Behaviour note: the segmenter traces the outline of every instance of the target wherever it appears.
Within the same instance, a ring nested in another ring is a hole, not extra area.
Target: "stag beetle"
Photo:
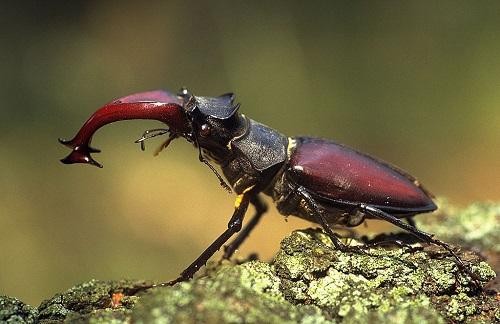
[[[58,139],[61,143],[71,148],[72,152],[61,161],[66,164],[85,163],[101,167],[90,155],[100,151],[90,146],[93,134],[101,127],[112,122],[129,119],[156,119],[166,124],[168,128],[148,130],[137,141],[144,150],[144,141],[152,137],[169,134],[161,148],[165,148],[173,140],[182,136],[199,150],[199,160],[207,165],[218,178],[222,186],[237,193],[234,212],[225,231],[190,265],[174,280],[164,285],[190,279],[234,234],[239,233],[232,242],[225,246],[223,258],[229,259],[257,224],[268,208],[258,194],[262,193],[271,197],[280,213],[286,216],[294,215],[321,225],[337,249],[360,253],[367,253],[361,247],[345,245],[334,232],[331,225],[357,226],[367,218],[384,220],[412,234],[422,241],[440,246],[452,255],[460,269],[474,278],[475,277],[449,245],[418,229],[412,223],[412,216],[438,209],[431,195],[414,177],[387,163],[343,145],[323,139],[306,137],[288,137],[269,127],[253,120],[239,112],[240,105],[234,103],[234,95],[230,93],[215,97],[197,97],[184,88],[177,94],[159,90],[139,93],[116,99],[96,111],[86,122],[72,140]],[[256,211],[250,221],[242,228],[244,216],[251,203]],[[224,180],[210,162],[219,165],[229,185]]]

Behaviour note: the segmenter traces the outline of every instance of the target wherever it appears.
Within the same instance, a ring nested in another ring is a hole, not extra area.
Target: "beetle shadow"
[[[370,236],[364,235],[359,237],[358,239],[365,244],[370,245],[387,246],[403,244],[409,246],[416,244],[425,243],[420,240],[413,235],[409,233],[403,232],[397,233],[382,233],[375,236]]]

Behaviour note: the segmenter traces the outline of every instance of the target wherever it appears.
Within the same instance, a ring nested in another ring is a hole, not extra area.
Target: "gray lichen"
[[[398,314],[408,320],[417,309],[426,310],[422,314],[432,322],[448,320],[460,320],[454,314],[439,310],[446,301],[438,297],[447,296],[451,304],[456,303],[458,296],[474,295],[472,281],[460,271],[453,260],[435,254],[436,247],[428,247],[420,251],[411,251],[399,248],[391,250],[379,247],[367,251],[368,255],[352,253],[343,253],[326,246],[326,237],[320,230],[296,231],[282,241],[282,247],[274,261],[276,272],[282,282],[282,292],[290,302],[316,305],[328,316],[339,321],[362,322],[391,315]],[[478,277],[481,282],[485,283],[494,278],[495,274],[489,266],[472,253],[462,254],[463,259],[476,265],[471,269]],[[488,307],[496,302],[492,296],[487,307],[480,301],[472,298],[459,309],[469,309],[467,314],[468,318],[480,317],[489,312]],[[416,322],[423,322],[421,318]]]
[[[438,199],[439,208],[437,213],[431,217],[427,216],[417,217],[417,223],[419,228],[432,233],[444,241],[467,247],[474,247],[484,251],[493,251],[500,254],[500,204],[490,203],[475,203],[461,210],[451,205],[444,199]]]
[[[132,312],[131,310],[140,297],[135,294],[142,288],[151,283],[140,281],[125,280],[115,281],[104,281],[93,280],[78,285],[41,303],[38,309],[38,322],[46,324],[49,323],[58,323],[65,321],[73,323],[78,322],[108,323],[112,322],[117,323],[127,322]]]
[[[21,301],[15,298],[6,296],[0,296],[0,323],[35,323],[37,316],[37,309],[25,304]]]
[[[262,323],[336,323],[396,322],[413,323],[479,322],[487,323],[500,320],[498,292],[491,290],[477,291],[471,279],[458,268],[454,260],[440,247],[409,242],[407,246],[378,246],[366,249],[364,254],[342,252],[334,249],[328,237],[319,230],[309,229],[294,232],[283,240],[280,248],[272,262],[250,261],[237,265],[227,262],[220,264],[212,263],[195,279],[172,286],[143,290],[149,283],[128,280],[105,282],[95,280],[79,285],[44,302],[37,308],[32,308],[15,299],[6,297],[0,298],[0,321],[27,323],[58,323],[62,321],[82,323]],[[477,253],[463,249],[458,253],[483,287],[496,276],[494,271]],[[457,213],[464,222],[470,221],[470,212],[477,217],[494,214],[498,205],[479,205]],[[461,241],[463,245],[478,243],[485,248],[491,244],[498,246],[497,235],[477,228],[488,238]],[[452,226],[466,226],[456,220],[452,222],[443,218],[437,225],[447,224],[448,233],[456,233],[457,237],[436,236],[456,243],[461,231]],[[405,235],[392,235],[391,238],[407,239]],[[362,244],[351,238],[350,245]]]
[[[269,264],[258,261],[252,261],[236,266],[226,264],[221,266],[207,276],[177,285],[167,289],[158,289],[142,299],[136,308],[132,317],[133,322],[142,323],[147,323],[163,321],[167,323],[297,323],[326,323],[327,319],[322,314],[321,310],[311,305],[295,305],[287,301],[280,292],[280,279],[275,275],[273,267]]]

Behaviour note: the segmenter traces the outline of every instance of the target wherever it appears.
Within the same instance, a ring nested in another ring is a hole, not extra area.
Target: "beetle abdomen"
[[[306,138],[295,138],[296,146],[291,154],[289,166],[292,180],[322,198],[343,203],[352,204],[361,203],[373,205],[383,210],[403,214],[417,213],[435,210],[436,206],[426,192],[415,180],[396,168],[388,164],[354,150],[348,147],[322,139]]]

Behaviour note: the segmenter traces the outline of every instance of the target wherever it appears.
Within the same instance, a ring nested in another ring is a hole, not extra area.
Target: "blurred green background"
[[[144,130],[158,126],[154,121],[130,121],[109,126],[96,133],[93,144],[103,151],[95,158],[104,164],[104,169],[79,165],[67,166],[57,162],[70,151],[57,143],[57,137],[71,138],[92,112],[111,99],[134,92],[160,88],[174,90],[184,85],[198,95],[215,95],[234,90],[244,113],[289,135],[305,134],[334,139],[389,161],[414,174],[437,195],[462,205],[477,200],[496,200],[500,199],[500,1],[452,1],[360,2],[355,1],[314,3],[299,1],[274,2],[236,1],[218,2],[174,1],[140,2],[112,1],[70,1],[24,2],[0,3],[0,293],[15,296],[33,304],[77,283],[92,278],[107,279],[127,277],[163,280],[172,279],[224,229],[232,212],[234,196],[226,194],[212,173],[197,160],[197,151],[183,141],[176,141],[156,159],[151,154],[160,141],[150,142],[144,154],[134,142]],[[243,257],[253,251],[268,259],[277,248],[281,238],[293,229],[310,225],[292,217],[286,222],[273,209],[236,256]]]

